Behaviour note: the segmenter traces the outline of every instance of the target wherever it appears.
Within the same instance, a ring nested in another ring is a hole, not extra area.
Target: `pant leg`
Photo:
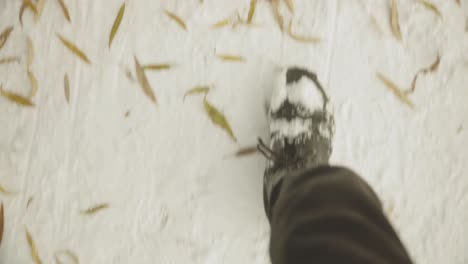
[[[334,167],[321,167],[285,177],[280,188],[272,199],[271,208],[266,208],[266,212],[271,212],[269,217],[271,226],[270,255],[273,264],[290,264],[307,263],[322,264],[347,263],[351,264],[358,263],[396,263],[400,264],[411,263],[410,258],[398,236],[384,214],[379,200],[377,196],[367,183],[353,172],[347,169]]]

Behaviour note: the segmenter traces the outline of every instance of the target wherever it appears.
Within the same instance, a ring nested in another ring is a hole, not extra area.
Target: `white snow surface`
[[[315,45],[298,43],[279,31],[267,1],[259,1],[254,19],[256,26],[211,30],[212,24],[238,12],[246,18],[249,0],[186,0],[156,1],[142,0],[126,1],[126,11],[112,47],[108,49],[108,36],[122,0],[66,0],[72,20],[71,25],[65,21],[57,1],[47,0],[40,21],[35,25],[30,11],[25,11],[22,28],[17,20],[21,1],[0,0],[0,29],[13,24],[14,29],[0,56],[21,56],[21,63],[0,65],[0,81],[6,89],[27,95],[30,89],[25,68],[28,36],[33,40],[36,55],[31,69],[37,78],[39,91],[33,100],[37,106],[30,109],[18,106],[0,97],[0,185],[17,192],[16,196],[0,194],[5,210],[5,230],[0,250],[0,263],[16,264],[33,263],[25,236],[25,227],[31,232],[43,263],[52,263],[57,250],[72,249],[83,263],[178,263],[268,263],[269,228],[262,205],[262,178],[265,161],[260,155],[236,159],[230,157],[240,146],[254,145],[258,136],[266,138],[269,131],[263,104],[271,92],[278,67],[298,65],[316,72],[334,106],[336,130],[332,163],[353,168],[363,176],[381,197],[385,209],[416,263],[468,264],[468,106],[468,35],[465,31],[468,1],[432,0],[442,13],[443,19],[415,1],[397,0],[403,41],[394,40],[389,24],[389,0],[295,0],[294,33],[318,36],[323,40]],[[179,65],[170,71],[146,73],[160,104],[153,105],[136,83],[126,77],[127,68],[133,72],[133,54],[142,64],[168,62]],[[402,87],[408,87],[415,73],[433,62],[438,53],[442,56],[438,72],[420,75],[415,93],[410,96],[416,110],[409,109],[375,77],[379,71]],[[202,97],[194,96],[182,101],[183,93],[197,85],[212,85],[208,99],[226,115],[238,140],[235,144],[222,129],[212,124],[204,111]],[[92,64],[86,65],[66,50],[57,37],[56,32],[70,39],[88,55]],[[246,63],[221,62],[214,52],[237,54],[246,57]],[[106,201],[111,207],[91,216],[80,215],[81,210]],[[186,20],[188,30],[184,31],[163,13],[166,8]],[[71,102],[67,105],[63,91],[63,77],[66,72],[70,77]],[[281,5],[285,23],[293,16]]]

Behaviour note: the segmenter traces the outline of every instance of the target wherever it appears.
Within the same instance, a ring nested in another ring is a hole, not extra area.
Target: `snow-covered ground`
[[[240,147],[254,144],[259,136],[266,138],[267,132],[264,103],[272,86],[276,66],[300,65],[317,72],[334,105],[336,128],[332,163],[348,166],[362,174],[380,195],[391,219],[417,263],[468,263],[468,41],[468,35],[465,31],[468,3],[464,0],[459,7],[454,0],[432,0],[442,14],[442,19],[416,1],[398,0],[403,41],[399,42],[392,36],[389,20],[389,0],[294,0],[296,10],[293,16],[281,5],[285,23],[294,17],[294,30],[301,34],[319,36],[323,40],[317,44],[298,43],[279,31],[267,0],[259,0],[254,20],[257,25],[213,30],[211,24],[239,11],[242,17],[247,17],[250,0],[181,0],[173,1],[127,0],[125,14],[112,46],[108,48],[109,31],[123,0],[66,0],[72,23],[66,23],[57,0],[46,0],[41,20],[35,25],[31,11],[24,12],[22,29],[18,17],[21,1],[0,0],[0,31],[12,24],[14,29],[0,56],[21,56],[21,62],[0,66],[0,81],[6,89],[27,95],[31,87],[26,74],[27,35],[33,40],[36,55],[31,69],[37,78],[39,91],[34,98],[35,108],[23,108],[0,97],[0,184],[18,194],[0,196],[5,208],[5,231],[0,250],[0,263],[33,263],[24,230],[30,230],[42,262],[51,264],[57,251],[68,248],[78,255],[82,263],[96,264],[109,263],[267,263],[269,229],[262,206],[262,172],[266,161],[258,155],[238,159],[228,156]],[[127,77],[127,68],[134,74],[133,55],[143,63],[171,62],[179,66],[168,71],[146,73],[159,101],[157,107],[145,96],[138,84]],[[410,96],[415,105],[415,111],[406,106],[375,77],[379,71],[402,87],[408,87],[415,73],[433,62],[439,53],[442,57],[438,71],[419,76],[415,93]],[[182,100],[183,93],[197,85],[213,85],[207,99],[226,115],[238,140],[236,144],[220,128],[213,125],[205,113],[201,95]],[[73,41],[89,56],[92,65],[85,64],[63,47],[56,32]],[[216,52],[243,55],[247,62],[223,62],[215,56]],[[164,14],[165,9],[175,12],[188,24],[185,32]],[[81,215],[80,211],[100,203],[109,203],[110,207],[90,216]],[[65,101],[63,83],[64,73],[70,76],[70,105]]]

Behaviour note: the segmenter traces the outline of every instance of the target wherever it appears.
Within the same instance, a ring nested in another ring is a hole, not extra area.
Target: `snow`
[[[19,193],[12,196],[0,195],[5,208],[5,231],[0,250],[0,263],[32,263],[25,235],[25,227],[31,232],[43,263],[52,263],[57,250],[70,249],[77,253],[82,263],[96,264],[109,263],[268,263],[269,228],[262,205],[262,178],[265,161],[260,155],[238,159],[228,157],[240,147],[255,144],[257,137],[267,138],[268,132],[264,103],[272,92],[278,67],[297,65],[316,72],[333,105],[336,125],[332,163],[350,167],[362,175],[381,197],[386,211],[417,263],[468,264],[468,149],[468,107],[468,34],[464,30],[468,7],[466,0],[459,7],[454,0],[432,0],[444,16],[442,20],[415,1],[398,0],[403,42],[395,41],[389,26],[389,0],[295,0],[294,33],[321,37],[322,42],[315,45],[297,43],[279,31],[267,1],[258,1],[254,22],[259,26],[212,30],[210,25],[237,12],[246,17],[249,0],[186,0],[164,1],[126,1],[126,13],[110,50],[107,45],[109,32],[122,1],[66,1],[73,23],[65,22],[57,1],[46,1],[42,18],[35,25],[30,11],[24,13],[22,29],[17,18],[21,1],[0,0],[0,29],[13,24],[15,28],[0,56],[20,55],[22,64],[0,65],[0,81],[6,89],[27,95],[30,88],[25,69],[28,35],[34,43],[36,56],[31,69],[37,77],[39,91],[33,109],[21,108],[0,97],[0,184]],[[379,71],[403,87],[408,87],[415,73],[433,62],[438,53],[442,56],[438,72],[419,76],[416,92],[410,96],[416,107],[414,111],[404,105],[374,75]],[[176,63],[177,67],[169,71],[148,73],[148,78],[158,99],[158,106],[152,104],[135,82],[126,77],[127,68],[133,72],[133,54],[143,63]],[[238,140],[237,144],[209,120],[203,110],[202,97],[182,99],[184,92],[198,85],[212,85],[208,99],[226,115]],[[73,41],[88,55],[93,64],[87,66],[67,51],[55,36],[56,32]],[[244,63],[225,63],[216,58],[215,52],[242,55],[248,60]],[[81,216],[81,210],[102,202],[110,203],[110,208],[91,216]],[[188,30],[184,31],[163,13],[166,8],[186,20]],[[70,78],[71,104],[66,103],[63,92],[63,77],[66,71]],[[287,23],[291,17],[282,4],[282,12]],[[30,196],[33,202],[25,208]]]

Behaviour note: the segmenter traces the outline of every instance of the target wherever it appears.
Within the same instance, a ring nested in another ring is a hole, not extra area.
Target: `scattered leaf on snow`
[[[461,0],[456,0],[456,2],[460,7],[461,5]]]
[[[255,154],[258,152],[257,146],[255,145],[256,146],[251,146],[242,148],[238,150],[235,154],[236,157],[242,157]]]
[[[36,24],[39,20],[42,14],[46,1],[47,0],[38,0],[36,4],[37,12],[35,15],[35,22]]]
[[[425,0],[416,0],[424,6],[432,11],[437,15],[442,18],[442,15],[438,8],[433,4]]]
[[[0,193],[4,195],[15,195],[19,192],[9,190],[3,186],[1,184],[0,186]]]
[[[292,0],[285,0],[286,5],[292,14],[293,12],[294,14],[294,5]]]
[[[238,141],[234,135],[233,131],[228,122],[223,114],[207,101],[205,96],[204,103],[204,107],[206,112],[214,124],[219,126],[226,131],[231,138],[232,139],[236,142]]]
[[[171,69],[171,68],[175,66],[176,65],[168,64],[147,64],[142,66],[144,70],[158,71]]]
[[[27,8],[31,10],[34,13],[35,17],[38,13],[38,11],[36,5],[34,4],[29,0],[23,0],[22,4],[20,8],[19,15],[20,24],[22,25],[22,18],[23,14],[26,9]]]
[[[125,10],[125,3],[123,3],[119,10],[117,15],[116,17],[110,33],[108,46],[109,46],[110,49],[113,40],[118,30],[122,20]]]
[[[127,118],[130,116],[130,111],[129,110],[125,112],[124,117]]]
[[[247,23],[250,24],[252,23],[253,15],[254,17],[257,1],[258,0],[251,0],[250,5],[249,11],[248,14]]]
[[[4,216],[3,203],[1,203],[0,208],[0,246],[2,241],[3,236],[4,222]]]
[[[26,207],[26,208],[30,208],[29,207],[33,200],[33,199],[32,195],[31,198],[30,196],[27,202]]]
[[[402,39],[402,38],[399,21],[398,10],[397,4],[397,0],[391,0],[391,26],[392,32],[396,39],[397,39],[401,41]]]
[[[88,58],[84,52],[80,50],[77,46],[70,41],[66,39],[59,34],[57,32],[57,36],[66,48],[70,51],[75,55],[88,64],[91,64],[90,60]]]
[[[416,88],[416,83],[418,78],[420,74],[424,74],[433,72],[437,71],[438,68],[440,64],[440,60],[441,58],[439,54],[436,59],[429,67],[425,68],[422,69],[417,72],[413,79],[409,90],[405,91],[405,94],[410,94],[414,92]]]
[[[171,12],[167,10],[165,10],[165,14],[170,18],[176,22],[179,26],[185,30],[187,30],[187,28],[185,22],[178,16],[174,13]]]
[[[231,22],[232,18],[230,17],[228,17],[213,24],[212,27],[213,29],[217,29],[222,28],[229,25]]]
[[[302,36],[295,34],[292,30],[292,20],[289,24],[288,31],[289,36],[293,39],[299,42],[312,44],[320,42],[320,38],[316,37],[312,37]]]
[[[227,54],[216,54],[217,57],[224,61],[237,62],[241,62],[246,60],[241,56],[228,54]]]
[[[34,103],[31,102],[29,98],[24,97],[13,92],[8,91],[4,90],[2,86],[0,84],[0,95],[12,102],[13,102],[21,106],[30,107],[34,107]]]
[[[209,92],[210,88],[206,86],[198,86],[186,92],[183,97],[183,99],[184,101],[187,96],[190,96],[198,94],[205,94],[205,95]]]
[[[26,237],[28,244],[30,248],[30,252],[32,259],[35,264],[42,264],[42,262],[40,258],[34,241],[29,231],[26,228],[25,233],[26,231]]]
[[[37,93],[38,89],[37,79],[36,78],[32,72],[28,70],[27,72],[28,78],[31,84],[31,91],[29,97],[30,98],[34,97]]]
[[[64,4],[64,0],[58,0],[60,6],[63,14],[64,14],[65,17],[68,22],[71,23],[71,20],[68,9],[65,3]]]
[[[65,262],[60,261],[65,257],[70,260],[75,264],[79,264],[80,263],[77,254],[70,250],[60,250],[62,251],[58,251],[55,255],[55,259],[57,264],[61,264]]]
[[[414,105],[410,99],[408,97],[397,85],[387,78],[381,74],[379,73],[377,73],[377,77],[384,83],[386,87],[390,89],[400,100],[411,108],[414,109]]]
[[[29,37],[27,38],[28,50],[27,67],[27,69],[30,69],[32,65],[34,58],[34,47],[31,39]]]
[[[273,14],[277,23],[279,27],[281,32],[285,31],[284,30],[284,22],[283,17],[281,14],[279,10],[279,0],[271,0]]]
[[[65,73],[64,78],[64,92],[65,98],[68,104],[70,103],[70,89],[69,78],[67,73]]]
[[[4,29],[0,35],[0,49],[3,48],[3,47],[8,40],[11,32],[14,30],[13,26],[8,26],[8,27]]]
[[[134,56],[135,66],[136,77],[138,82],[140,86],[143,90],[145,94],[153,103],[157,104],[157,100],[150,85],[143,68],[140,64],[136,56]]]
[[[3,64],[7,64],[15,62],[19,62],[21,61],[19,57],[15,56],[11,56],[13,57],[8,57],[0,58],[0,65]]]
[[[92,215],[102,210],[109,208],[109,204],[105,203],[101,204],[99,204],[95,206],[89,208],[85,210],[83,210],[80,212],[84,215]]]

